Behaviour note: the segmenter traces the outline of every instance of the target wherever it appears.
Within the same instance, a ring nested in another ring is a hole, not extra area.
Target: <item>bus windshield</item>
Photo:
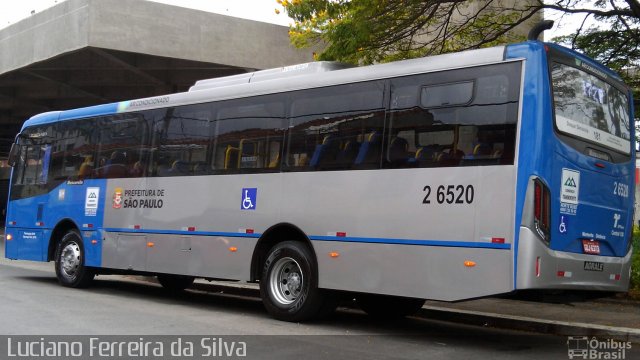
[[[555,107],[555,119],[558,130],[566,134],[581,138],[625,154],[630,154],[630,131],[629,102],[627,96],[615,87],[595,76],[574,67],[559,63],[553,63],[551,74]]]

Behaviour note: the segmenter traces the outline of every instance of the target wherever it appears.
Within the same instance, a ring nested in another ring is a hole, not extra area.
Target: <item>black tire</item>
[[[177,275],[162,274],[157,276],[158,281],[167,291],[175,293],[181,292],[190,287],[193,283],[195,279],[194,277]]]
[[[301,242],[287,241],[278,244],[271,249],[264,264],[260,284],[260,292],[263,303],[270,315],[279,320],[294,322],[320,318],[329,314],[334,311],[338,303],[338,299],[333,292],[319,289],[315,259],[307,246]]]
[[[75,230],[71,230],[66,233],[58,244],[55,255],[55,269],[57,278],[60,284],[67,287],[76,288],[84,288],[89,286],[95,277],[95,270],[85,266],[85,253],[82,239],[79,233]]]
[[[421,309],[424,304],[425,300],[421,299],[401,297],[369,294],[359,294],[356,298],[356,300],[361,309],[371,316],[380,319],[389,319],[400,318],[414,314]]]

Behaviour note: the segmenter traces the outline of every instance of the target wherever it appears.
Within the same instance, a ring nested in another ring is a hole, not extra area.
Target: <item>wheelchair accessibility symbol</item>
[[[568,219],[565,219],[565,216],[561,216],[560,218],[560,222],[559,227],[558,229],[561,234],[565,234],[567,231],[568,223]]]
[[[257,188],[243,188],[242,191],[241,210],[254,210],[256,209],[257,201]]]

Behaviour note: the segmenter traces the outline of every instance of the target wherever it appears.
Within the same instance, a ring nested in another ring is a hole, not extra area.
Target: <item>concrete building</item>
[[[35,114],[52,110],[60,110],[176,92],[185,91],[198,80],[312,61],[312,50],[299,50],[290,45],[287,27],[139,0],[67,0],[4,29],[0,30],[0,159],[5,158],[14,137],[24,120]]]
[[[68,0],[8,27],[0,30],[0,213],[0,223],[4,223],[4,215],[10,170],[5,161],[15,136],[25,120],[35,114],[55,110],[61,110],[184,91],[199,80],[313,61],[313,50],[299,50],[290,45],[287,27],[140,0]]]

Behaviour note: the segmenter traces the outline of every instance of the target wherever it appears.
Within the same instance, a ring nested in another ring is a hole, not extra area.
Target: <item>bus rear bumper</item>
[[[521,227],[517,252],[516,275],[516,289],[557,289],[592,290],[626,292],[629,288],[632,249],[623,257],[613,257],[592,255],[564,252],[552,250],[543,243],[536,234],[526,227]]]

